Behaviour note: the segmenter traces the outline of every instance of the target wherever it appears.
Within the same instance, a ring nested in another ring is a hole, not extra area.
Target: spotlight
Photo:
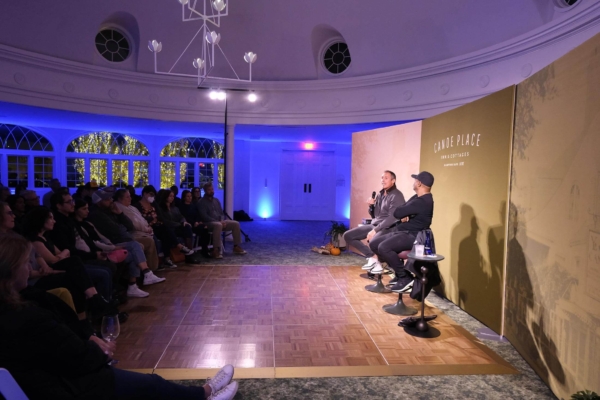
[[[217,91],[213,90],[211,90],[209,94],[209,98],[212,100],[216,100],[217,98]]]
[[[255,93],[251,92],[248,96],[247,98],[249,100],[247,101],[254,102],[257,100],[257,95]]]
[[[217,94],[217,99],[222,101],[226,99],[226,93],[223,91],[218,91]]]

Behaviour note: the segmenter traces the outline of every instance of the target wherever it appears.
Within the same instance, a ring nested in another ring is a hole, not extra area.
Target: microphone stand
[[[250,238],[249,237],[240,227],[240,231],[244,237],[244,242],[251,242]],[[223,211],[224,216],[228,218],[229,220],[233,220],[234,219],[230,217],[226,211]]]

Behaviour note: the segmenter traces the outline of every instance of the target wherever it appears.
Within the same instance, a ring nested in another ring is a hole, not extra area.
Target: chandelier
[[[257,60],[257,55],[250,51],[245,53],[243,58],[249,64],[249,79],[244,79],[240,78],[220,46],[221,35],[211,28],[220,28],[221,18],[227,17],[229,6],[224,0],[178,0],[182,8],[182,22],[201,21],[202,24],[171,68],[167,71],[159,71],[157,64],[157,55],[162,51],[162,43],[156,40],[152,40],[148,42],[148,48],[154,55],[154,72],[158,74],[180,76],[197,77],[197,84],[199,88],[208,79],[220,81],[239,81],[252,82],[252,64]],[[196,75],[177,73],[173,72],[173,70],[188,49],[199,36],[201,37],[202,47],[201,55],[191,60],[192,64],[197,71]],[[237,78],[227,78],[210,75],[215,65],[215,47],[220,51]]]

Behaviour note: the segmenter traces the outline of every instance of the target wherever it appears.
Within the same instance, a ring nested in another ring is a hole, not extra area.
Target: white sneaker
[[[226,387],[231,381],[233,377],[234,373],[234,368],[231,364],[226,365],[217,372],[213,378],[209,379],[208,384],[212,388],[212,393],[216,393]]]
[[[138,284],[134,284],[132,285],[128,285],[127,292],[127,296],[129,297],[133,297],[144,298],[149,296],[149,293],[142,290],[136,285]]]
[[[148,271],[150,272],[145,273],[143,277],[143,282],[144,286],[149,285],[150,285],[162,282],[166,280],[166,278],[159,277],[155,275],[154,275],[152,271]]]
[[[225,387],[221,390],[215,393],[211,394],[211,396],[207,398],[209,399],[207,400],[232,400],[236,393],[238,389],[238,383],[235,381]]]
[[[374,265],[370,272],[373,274],[380,274],[383,272],[383,268],[381,264],[377,261]]]
[[[366,259],[367,261],[368,262],[364,265],[362,267],[363,270],[370,270],[374,265],[377,261],[378,260],[372,257],[370,257]]]
[[[194,254],[194,251],[190,249],[185,246],[183,246],[180,248],[180,252],[187,256],[187,255],[191,255]]]

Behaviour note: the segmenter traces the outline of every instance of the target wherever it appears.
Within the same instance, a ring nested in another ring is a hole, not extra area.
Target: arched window
[[[131,184],[135,187],[143,187],[149,183],[149,168],[150,160],[148,148],[140,141],[130,136],[109,132],[93,132],[74,139],[67,147],[67,153],[78,153],[76,157],[67,156],[67,187],[75,187],[89,181],[94,181],[100,186],[107,186],[124,187]]]
[[[11,188],[23,187],[30,188],[39,188],[48,187],[54,172],[54,150],[50,141],[40,134],[27,128],[19,126],[6,124],[0,124],[0,182]]]
[[[181,188],[190,188],[196,186],[200,186],[207,182],[216,182],[215,189],[223,189],[224,185],[224,147],[222,144],[210,139],[200,138],[182,138],[174,141],[166,145],[162,150],[160,154],[161,158],[161,176],[161,188],[168,188],[176,184]]]

